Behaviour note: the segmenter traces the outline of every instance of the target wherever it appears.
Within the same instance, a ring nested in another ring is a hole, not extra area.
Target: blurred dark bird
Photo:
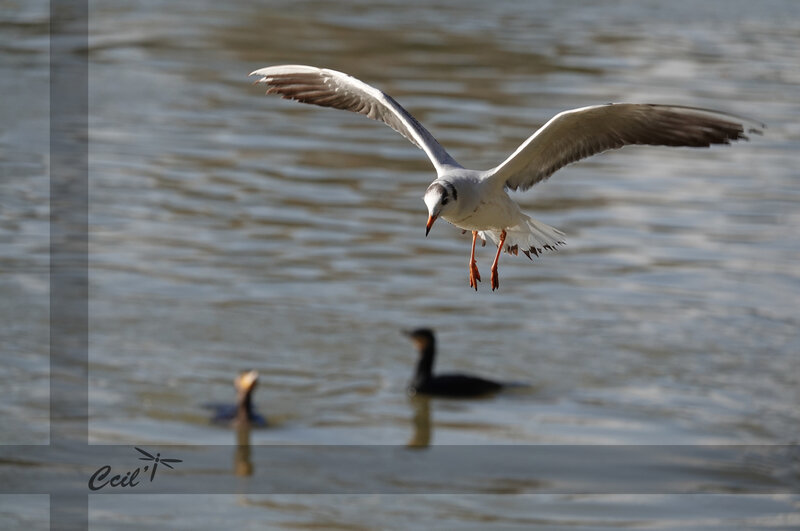
[[[436,345],[434,333],[429,329],[423,328],[404,332],[413,342],[419,352],[419,358],[414,376],[408,388],[408,392],[411,397],[420,394],[426,395],[459,398],[475,397],[495,393],[501,390],[505,385],[501,383],[474,376],[462,374],[451,374],[433,375],[433,368],[436,352]]]
[[[243,371],[234,379],[234,383],[237,393],[237,402],[235,405],[231,404],[204,404],[205,408],[213,410],[212,422],[222,424],[249,425],[263,427],[267,425],[266,419],[254,410],[253,403],[253,394],[258,382],[258,372],[254,370]]]

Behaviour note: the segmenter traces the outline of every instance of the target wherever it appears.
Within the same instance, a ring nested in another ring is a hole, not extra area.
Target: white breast
[[[475,207],[444,218],[449,222],[462,229],[469,230],[478,230],[482,231],[491,230],[501,231],[519,224],[522,220],[522,214],[517,204],[509,198],[503,190],[498,193],[484,195]]]

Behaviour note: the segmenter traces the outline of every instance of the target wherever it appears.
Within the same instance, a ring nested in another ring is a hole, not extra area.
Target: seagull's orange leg
[[[476,240],[478,235],[478,231],[472,231],[472,242],[470,260],[469,264],[470,276],[470,287],[474,287],[477,292],[477,283],[481,280],[477,265],[475,258],[475,250]]]
[[[500,255],[504,246],[505,241],[506,237],[506,232],[504,229],[501,233],[500,240],[495,258],[491,267],[491,275],[490,279],[491,281],[492,291],[499,288],[498,269],[498,263]]]

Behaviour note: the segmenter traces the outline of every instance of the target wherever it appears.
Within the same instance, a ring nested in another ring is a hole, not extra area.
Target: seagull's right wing
[[[623,103],[599,105],[575,109],[559,113],[539,129],[500,165],[486,172],[487,178],[501,182],[509,188],[525,190],[548,177],[563,166],[601,152],[629,145],[646,145],[707,147],[713,144],[725,144],[746,138],[744,123],[756,123],[752,120],[712,110],[685,106]],[[760,130],[751,127],[747,132],[760,134]]]
[[[278,94],[287,99],[292,99],[300,102],[356,112],[383,122],[404,136],[414,144],[425,151],[440,175],[448,167],[461,167],[420,123],[392,98],[381,91],[351,76],[337,71],[302,65],[282,65],[263,68],[255,71],[249,75],[263,76],[255,82],[268,85],[267,94]]]

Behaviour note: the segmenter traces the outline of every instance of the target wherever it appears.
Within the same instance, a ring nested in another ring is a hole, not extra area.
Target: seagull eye
[[[449,202],[449,198],[447,196],[443,196],[442,200],[441,201],[441,205],[445,205]]]

